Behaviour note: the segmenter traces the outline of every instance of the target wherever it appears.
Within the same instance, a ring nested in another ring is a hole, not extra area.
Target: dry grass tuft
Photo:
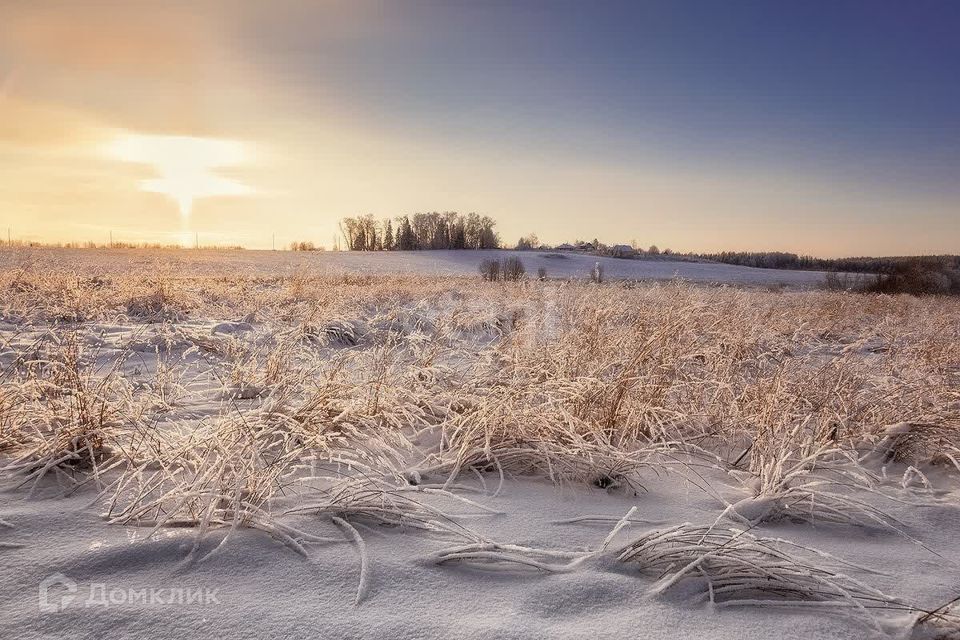
[[[726,530],[685,524],[645,534],[622,549],[618,557],[621,562],[636,564],[642,572],[658,577],[650,589],[651,595],[660,595],[676,587],[682,582],[692,582],[703,586],[696,598],[717,607],[742,606],[801,606],[813,603],[823,606],[849,607],[864,614],[877,605],[896,604],[896,600],[846,575],[841,571],[842,563],[823,553],[780,540],[757,537],[743,530]]]

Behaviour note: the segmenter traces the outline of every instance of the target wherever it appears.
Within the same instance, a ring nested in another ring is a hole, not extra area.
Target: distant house
[[[610,255],[617,258],[631,258],[637,256],[637,251],[628,245],[618,244],[610,248]]]
[[[568,243],[563,243],[554,248],[556,249],[554,250],[561,251],[572,251],[576,249],[577,248]]]
[[[576,250],[585,251],[593,251],[595,247],[592,243],[588,242],[577,242],[575,248]]]

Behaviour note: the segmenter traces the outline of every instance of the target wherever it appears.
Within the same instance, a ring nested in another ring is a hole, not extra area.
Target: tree
[[[377,249],[378,241],[377,226],[377,222],[372,214],[366,214],[360,218],[360,223],[363,229],[363,235],[365,242],[360,250],[372,251]]]
[[[480,235],[477,249],[494,249],[499,248],[499,236],[492,230],[496,223],[492,219],[487,216],[483,216],[480,220]]]
[[[465,234],[466,248],[472,249],[476,249],[480,247],[480,238],[482,233],[480,216],[472,212],[466,216],[465,223]]]
[[[465,223],[461,215],[457,219],[454,223],[451,232],[451,249],[467,249]]]
[[[396,219],[398,224],[397,229],[397,234],[395,244],[397,249],[407,251],[416,249],[413,230],[408,216],[404,215]]]
[[[383,246],[384,250],[392,250],[394,247],[394,239],[392,227],[390,219],[389,218],[384,221]]]
[[[538,248],[540,245],[537,235],[532,233],[527,236],[520,238],[516,247],[517,250],[529,250]]]
[[[348,250],[359,250],[357,243],[358,224],[356,218],[345,217],[340,224],[340,229]]]

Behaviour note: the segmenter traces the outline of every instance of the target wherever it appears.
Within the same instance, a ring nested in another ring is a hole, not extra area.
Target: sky
[[[369,213],[385,218],[420,211],[474,211],[495,218],[505,243],[532,232],[549,244],[589,238],[685,251],[780,250],[823,256],[958,253],[960,245],[960,2],[920,0],[652,0],[576,2],[566,0],[212,1],[185,2],[0,0],[0,221],[15,239],[57,241],[195,242],[265,248],[304,239],[330,247],[341,217]]]

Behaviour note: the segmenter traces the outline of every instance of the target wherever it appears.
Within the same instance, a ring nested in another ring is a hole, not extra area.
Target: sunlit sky
[[[267,248],[303,239],[330,246],[340,217],[364,213],[386,216],[433,210],[475,211],[495,218],[506,242],[533,231],[546,243],[590,239],[693,250],[785,250],[827,256],[960,252],[960,2],[911,0],[644,1],[333,1],[61,2],[0,0],[0,221],[17,239],[59,241],[108,240],[178,242],[199,236],[201,243]]]

